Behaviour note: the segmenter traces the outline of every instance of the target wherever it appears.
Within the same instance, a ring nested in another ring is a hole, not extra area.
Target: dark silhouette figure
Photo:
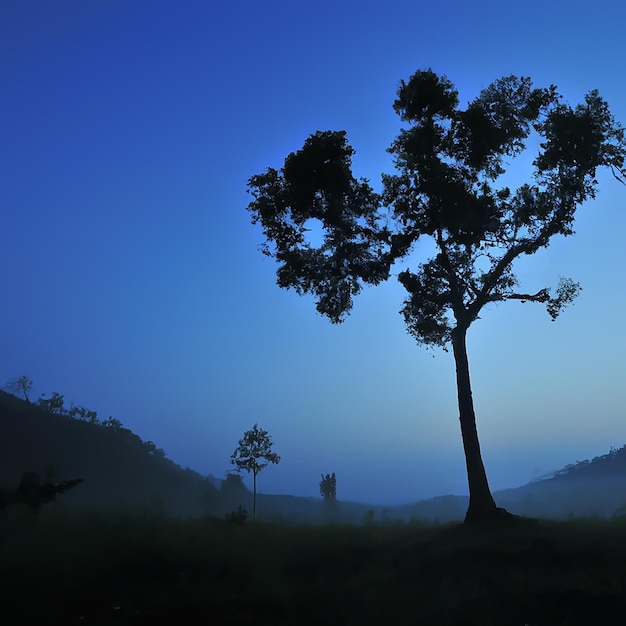
[[[320,483],[320,494],[323,498],[325,502],[331,503],[336,501],[336,477],[333,471],[332,475],[327,473],[325,477],[323,473],[321,475],[322,479]]]
[[[37,512],[40,508],[42,504],[54,501],[57,495],[65,492],[84,481],[82,478],[63,481],[55,483],[48,481],[42,482],[39,476],[36,472],[24,472],[22,477],[16,490],[7,492],[0,494],[0,511],[4,511],[8,506],[16,504],[25,504],[32,512]]]

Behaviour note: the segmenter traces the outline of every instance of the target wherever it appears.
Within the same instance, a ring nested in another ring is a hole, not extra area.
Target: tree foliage
[[[454,324],[449,315],[468,326],[486,303],[510,299],[543,302],[554,319],[576,293],[571,281],[553,297],[547,287],[534,294],[520,293],[512,265],[517,258],[547,247],[553,235],[572,235],[575,209],[586,199],[596,197],[596,168],[606,166],[624,182],[624,129],[617,124],[597,91],[591,91],[575,109],[563,102],[555,87],[533,88],[529,78],[503,77],[486,88],[464,109],[459,109],[458,93],[448,79],[429,70],[416,72],[408,82],[402,81],[393,107],[406,125],[389,149],[398,173],[383,176],[383,194],[376,194],[366,179],[357,180],[350,171],[353,148],[348,145],[345,131],[316,132],[307,139],[302,149],[286,157],[282,170],[270,169],[249,179],[249,190],[255,199],[248,206],[253,222],[261,224],[266,239],[262,251],[278,260],[278,286],[315,295],[317,310],[335,323],[343,321],[364,284],[378,284],[389,277],[392,264],[408,256],[417,240],[428,235],[438,245],[438,254],[412,271],[402,271],[398,277],[409,294],[403,312],[411,333],[420,343],[446,345]],[[534,180],[513,191],[496,183],[504,170],[504,160],[522,153],[532,130],[542,139],[534,164]],[[315,248],[306,238],[313,219],[324,231],[323,243]]]
[[[81,405],[76,405],[72,404],[71,408],[65,413],[71,418],[92,423],[99,423],[96,411],[92,411]]]
[[[119,420],[111,416],[100,423],[103,427],[112,429],[113,430],[122,430],[123,426],[122,422]]]
[[[320,482],[320,494],[323,498],[325,502],[336,502],[336,477],[334,472],[331,474],[321,474],[322,479]]]
[[[288,156],[281,171],[270,168],[263,174],[250,178],[250,189],[256,198],[249,208],[253,215],[253,221],[261,223],[267,239],[261,250],[278,261],[277,280],[280,287],[295,289],[299,294],[312,293],[317,297],[317,310],[335,322],[340,322],[353,305],[352,297],[361,291],[362,283],[377,284],[388,278],[389,270],[386,263],[380,262],[385,250],[385,240],[379,236],[378,215],[379,199],[365,179],[358,181],[351,174],[351,157],[355,151],[347,144],[345,131],[333,132],[317,132],[307,139],[302,149]],[[306,235],[312,220],[322,223],[324,231],[324,242],[317,248],[308,243]]]
[[[26,402],[30,404],[29,394],[33,387],[33,382],[31,378],[25,375],[22,375],[7,382],[4,389],[13,394],[17,394],[19,393],[23,394]]]
[[[53,391],[50,398],[44,398],[43,396],[39,398],[38,404],[41,409],[57,415],[62,415],[68,413],[65,409],[64,400],[64,396],[56,391]]]
[[[514,269],[515,261],[547,247],[554,236],[572,236],[576,208],[596,195],[598,167],[608,168],[619,181],[626,182],[624,129],[615,121],[607,104],[594,89],[574,108],[562,100],[555,85],[536,89],[528,77],[507,76],[493,82],[462,109],[457,91],[447,77],[422,69],[400,84],[393,107],[404,125],[388,150],[394,159],[395,173],[382,175],[382,193],[375,192],[367,180],[354,178],[350,164],[354,151],[347,141],[345,131],[316,132],[306,140],[302,149],[287,156],[280,170],[270,168],[248,180],[253,199],[248,206],[253,222],[261,226],[266,240],[261,250],[278,261],[277,285],[314,296],[317,310],[335,323],[342,322],[353,306],[353,299],[366,284],[375,285],[389,278],[393,267],[407,293],[401,312],[409,333],[422,345],[454,348],[462,432],[470,482],[470,509],[473,494],[480,490],[484,509],[492,505],[478,445],[466,354],[465,333],[487,304],[512,300],[543,303],[553,321],[581,290],[573,279],[561,278],[555,290],[547,286],[530,293],[521,289]],[[532,180],[512,190],[501,179],[510,160],[524,152],[530,139],[535,139],[539,149],[532,162]],[[418,241],[429,238],[436,250],[431,258],[418,263],[411,255]],[[315,225],[323,232],[322,244],[314,245],[307,234]]]

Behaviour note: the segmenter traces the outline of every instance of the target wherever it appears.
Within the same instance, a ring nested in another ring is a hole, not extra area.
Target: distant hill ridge
[[[15,487],[26,470],[56,480],[83,478],[84,482],[59,498],[63,506],[157,511],[182,516],[197,516],[209,513],[223,515],[241,505],[249,507],[249,492],[236,475],[222,479],[202,476],[191,469],[184,469],[172,461],[152,442],[143,440],[116,420],[101,422],[73,418],[66,414],[52,413],[0,390],[0,487]],[[578,461],[526,485],[493,493],[497,503],[513,513],[535,517],[564,518],[571,516],[609,516],[626,512],[626,446],[590,460]],[[349,522],[408,520],[412,518],[443,522],[463,519],[467,505],[466,496],[442,496],[408,505],[385,507],[358,503],[338,502],[332,519]],[[321,499],[259,494],[260,518],[271,519],[278,518],[317,522],[329,520],[327,509]]]
[[[590,460],[577,461],[576,463],[567,465],[561,469],[550,473],[531,482],[533,483],[541,482],[545,480],[556,479],[560,478],[565,479],[597,478],[599,476],[610,476],[619,475],[626,476],[626,444],[620,448],[611,447],[608,453],[604,455],[595,457]]]
[[[626,515],[626,445],[618,449],[612,447],[607,454],[588,460],[578,461],[522,486],[498,491],[493,494],[497,504],[517,515],[555,519],[564,519],[572,517],[607,517]],[[413,517],[426,520],[443,522],[463,519],[468,503],[467,496],[441,496],[395,508],[394,512],[404,518]]]

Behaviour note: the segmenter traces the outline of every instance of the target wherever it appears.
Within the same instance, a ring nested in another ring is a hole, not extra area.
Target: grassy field
[[[418,524],[347,526],[301,526],[259,523],[238,525],[215,519],[179,520],[161,518],[153,514],[119,515],[97,513],[65,514],[51,509],[35,516],[16,510],[0,518],[3,624],[389,624],[535,626],[626,624],[626,521],[575,520],[556,523],[521,520],[504,528],[473,528],[457,524],[432,526]]]

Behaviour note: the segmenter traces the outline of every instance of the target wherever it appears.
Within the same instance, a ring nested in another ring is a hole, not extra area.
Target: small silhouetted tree
[[[89,410],[85,407],[78,405],[79,406],[72,405],[70,409],[67,411],[67,415],[75,419],[88,422],[95,424],[99,423],[97,416],[97,412]]]
[[[31,378],[25,375],[23,375],[11,380],[6,384],[4,388],[11,393],[16,394],[20,393],[24,395],[25,401],[30,404],[29,394],[33,386],[33,382]]]
[[[272,440],[267,431],[260,429],[256,423],[255,423],[252,429],[245,432],[243,438],[239,440],[238,447],[231,456],[231,463],[236,466],[239,471],[243,470],[253,474],[253,520],[256,520],[256,492],[257,474],[270,463],[277,464],[280,462],[280,456],[272,451]]]
[[[108,428],[115,430],[119,430],[123,428],[123,425],[120,420],[116,419],[111,416],[100,423],[103,427]]]
[[[51,397],[47,399],[42,397],[39,400],[39,406],[44,410],[54,414],[65,414],[64,401],[64,396],[55,391],[52,393]]]
[[[322,479],[320,482],[320,494],[323,498],[325,502],[331,503],[336,501],[336,477],[334,472],[331,474],[321,474]]]
[[[382,175],[383,194],[375,193],[367,180],[354,178],[351,168],[352,147],[348,145],[345,131],[317,132],[306,140],[302,149],[287,156],[280,171],[272,168],[249,179],[249,189],[254,199],[248,206],[253,222],[261,225],[266,240],[261,250],[278,261],[277,285],[315,296],[317,310],[335,323],[343,322],[364,284],[376,285],[390,278],[392,266],[407,258],[419,240],[428,239],[435,251],[430,259],[402,270],[397,277],[408,293],[402,312],[409,333],[422,345],[446,348],[451,346],[455,361],[459,412],[470,497],[465,521],[503,518],[492,497],[482,459],[476,425],[466,346],[466,333],[485,305],[511,300],[544,303],[552,320],[575,298],[581,287],[571,279],[562,279],[554,292],[546,287],[532,293],[521,291],[513,267],[515,261],[547,247],[554,236],[572,236],[576,208],[596,194],[598,168],[607,167],[621,183],[626,180],[624,130],[614,119],[606,102],[593,90],[575,108],[563,102],[555,87],[533,88],[530,78],[504,77],[487,86],[465,109],[459,107],[458,93],[448,79],[428,70],[416,72],[408,82],[401,81],[393,107],[405,126],[390,147],[397,173]],[[523,152],[531,132],[539,140],[532,180],[513,191],[501,181],[506,160]],[[321,229],[324,238],[318,247],[306,235],[314,227]]]
[[[34,512],[38,511],[41,505],[55,500],[56,496],[65,492],[83,482],[83,479],[76,479],[54,482],[49,478],[42,479],[36,472],[28,471],[23,474],[17,489],[15,490],[6,490],[0,494],[0,512],[9,506],[15,504],[22,504],[27,505],[30,510]]]

